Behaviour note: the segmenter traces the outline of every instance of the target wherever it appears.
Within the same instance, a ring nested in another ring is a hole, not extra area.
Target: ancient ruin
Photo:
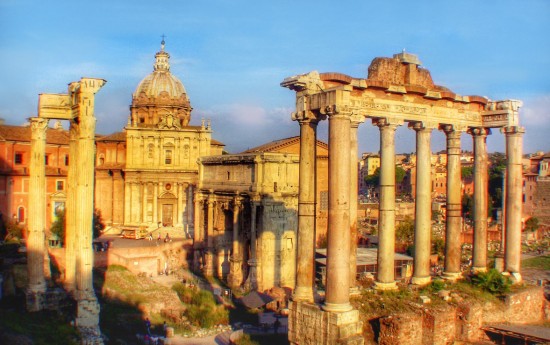
[[[42,310],[47,302],[46,297],[45,271],[44,267],[45,245],[45,150],[46,131],[49,119],[70,120],[70,148],[71,158],[68,177],[69,194],[67,200],[66,270],[65,277],[66,288],[72,293],[77,303],[76,323],[86,344],[103,344],[99,324],[99,305],[93,287],[93,260],[92,239],[95,151],[95,135],[94,96],[105,83],[104,79],[83,78],[78,82],[69,83],[68,94],[39,94],[38,118],[31,118],[32,134],[30,175],[31,181],[29,209],[32,215],[29,219],[29,233],[27,245],[29,285],[26,294],[28,311]]]
[[[358,313],[350,304],[350,265],[355,254],[350,245],[352,205],[350,195],[356,194],[355,185],[349,185],[352,180],[350,152],[356,152],[357,135],[356,126],[367,117],[380,129],[380,148],[381,172],[380,183],[378,271],[375,282],[377,290],[397,289],[394,275],[395,217],[395,129],[406,122],[417,134],[418,172],[416,176],[416,219],[415,244],[424,250],[416,250],[413,284],[423,285],[430,282],[429,258],[431,209],[428,205],[431,190],[426,166],[421,163],[430,161],[430,136],[433,129],[443,130],[447,138],[447,195],[446,246],[444,276],[450,280],[460,279],[460,229],[461,225],[460,174],[460,139],[463,132],[472,134],[476,154],[475,167],[475,219],[474,266],[478,271],[486,268],[486,218],[487,170],[486,137],[492,128],[501,128],[506,137],[508,168],[506,179],[506,221],[505,270],[520,282],[521,188],[521,160],[523,128],[519,126],[518,113],[521,102],[513,100],[494,101],[478,96],[460,96],[446,88],[434,84],[429,71],[420,67],[420,61],[415,55],[403,52],[390,58],[375,58],[370,65],[367,78],[355,78],[339,73],[323,73],[313,72],[287,78],[280,85],[296,92],[296,110],[291,117],[300,123],[301,132],[300,192],[298,198],[297,281],[289,318],[289,338],[292,344],[363,344]],[[328,118],[329,124],[329,188],[327,278],[325,302],[321,305],[316,304],[314,296],[314,227],[311,221],[317,202],[309,191],[316,178],[314,168],[314,146],[317,123]]]

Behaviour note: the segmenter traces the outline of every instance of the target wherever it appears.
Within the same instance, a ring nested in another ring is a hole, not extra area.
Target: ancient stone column
[[[415,226],[414,243],[415,247],[414,260],[414,271],[412,283],[418,285],[423,285],[427,284],[431,281],[430,272],[431,236],[431,150],[430,145],[432,128],[428,128],[425,124],[418,122],[409,125],[416,131],[416,152],[417,156],[416,163],[416,186],[415,209]]]
[[[350,258],[349,262],[350,268],[350,293],[357,293],[356,283],[357,269],[356,263],[357,247],[357,219],[358,197],[358,143],[357,134],[360,123],[364,122],[364,116],[355,115],[351,116],[350,137]]]
[[[297,249],[296,270],[296,285],[292,300],[314,302],[315,269],[314,265],[315,255],[316,206],[315,208],[316,190],[316,132],[318,121],[311,116],[300,121],[300,150],[299,173],[298,219]]]
[[[373,123],[380,128],[380,171],[379,192],[380,196],[379,207],[379,229],[378,268],[375,284],[377,289],[382,290],[391,290],[397,288],[394,271],[395,267],[394,256],[395,258],[395,131],[397,127],[395,124],[390,124],[387,119],[378,119]]]
[[[76,221],[77,217],[76,210],[77,181],[78,171],[78,147],[77,143],[78,135],[78,125],[76,121],[71,120],[69,130],[69,163],[67,181],[67,201],[65,209],[66,232],[65,233],[65,278],[64,285],[66,290],[70,292],[74,292],[76,287],[76,258],[75,254],[76,246]]]
[[[257,233],[256,224],[258,201],[256,200],[257,196],[254,196],[250,203],[251,211],[251,220],[250,227],[251,225],[250,234],[250,258],[248,261],[249,268],[249,272],[247,280],[247,284],[250,290],[258,290],[257,271],[258,262],[257,257]]]
[[[506,148],[507,162],[506,167],[507,171],[506,180],[506,197],[505,201],[506,209],[506,230],[505,253],[505,270],[511,273],[517,283],[522,279],[520,274],[521,252],[521,231],[522,226],[521,222],[522,212],[522,151],[523,147],[522,142],[522,138],[525,131],[524,128],[516,126],[501,128],[506,137]]]
[[[45,171],[45,158],[46,135],[49,120],[41,118],[30,118],[31,130],[31,147],[29,193],[29,202],[28,206],[29,210],[28,225],[27,250],[28,288],[26,292],[27,306],[27,311],[38,311],[43,309],[43,304],[44,294],[46,290],[46,283],[44,273],[44,251],[47,250],[45,246],[45,213],[46,208],[45,199],[46,190]]]
[[[72,90],[71,94],[78,105],[78,160],[77,193],[75,203],[75,209],[77,214],[76,231],[76,286],[77,314],[76,323],[83,334],[85,329],[92,334],[86,338],[98,339],[98,344],[102,342],[99,337],[99,305],[93,287],[93,250],[92,246],[93,234],[94,190],[95,154],[95,131],[96,119],[94,115],[94,94],[104,85],[105,81],[100,79],[82,78],[78,90]]]
[[[207,204],[207,236],[206,240],[207,244],[206,255],[206,263],[204,272],[205,276],[209,277],[213,276],[214,268],[214,264],[213,260],[214,254],[213,230],[214,218],[214,206],[215,198],[212,192],[208,195]]]
[[[323,309],[330,312],[345,312],[353,309],[349,301],[350,263],[350,180],[351,176],[350,169],[350,114],[330,109],[327,113],[329,120],[329,164],[328,169],[329,181],[327,258],[326,271],[326,296]]]
[[[460,140],[461,132],[457,130],[451,125],[444,125],[442,128],[446,135],[447,141],[447,192],[446,215],[446,234],[445,265],[444,276],[446,279],[453,280],[459,279],[461,275],[460,265],[461,251],[461,247],[460,236],[462,223],[461,186],[461,168],[460,159],[461,151]]]
[[[473,128],[468,132],[473,136],[474,152],[474,232],[473,255],[473,263],[472,268],[474,272],[485,272],[487,269],[487,218],[488,196],[488,159],[486,143],[487,134],[490,134],[490,129],[480,128]]]
[[[194,198],[194,224],[193,237],[194,259],[194,270],[198,272],[201,268],[202,261],[203,237],[203,229],[201,226],[201,219],[203,216],[203,200],[200,192],[197,191]]]
[[[235,197],[233,204],[233,227],[232,250],[230,272],[228,279],[230,286],[237,287],[241,285],[243,279],[242,264],[242,255],[240,252],[240,227],[239,216],[240,212],[241,202],[239,197]]]

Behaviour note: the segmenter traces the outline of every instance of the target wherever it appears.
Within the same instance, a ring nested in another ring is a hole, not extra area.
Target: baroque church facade
[[[223,145],[211,138],[212,130],[209,122],[204,121],[198,126],[190,125],[192,107],[182,82],[170,72],[169,55],[165,50],[165,44],[163,40],[160,51],[156,53],[153,72],[141,81],[133,94],[127,126],[120,132],[105,136],[97,139],[95,195],[95,206],[99,209],[106,224],[121,229],[150,232],[158,228],[175,230],[177,235],[188,236],[193,232],[193,197],[198,181],[198,157],[222,154]]]

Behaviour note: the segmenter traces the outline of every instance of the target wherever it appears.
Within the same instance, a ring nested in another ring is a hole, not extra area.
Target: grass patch
[[[44,312],[28,313],[25,311],[16,311],[8,309],[4,309],[0,318],[0,343],[4,344],[13,343],[17,343],[17,337],[24,335],[31,339],[33,344],[38,345],[49,345],[60,344],[75,345],[79,344],[79,336],[77,330],[70,325],[67,320],[52,312]]]
[[[548,255],[543,255],[545,256],[540,256],[527,259],[522,261],[522,266],[525,268],[531,268],[545,270],[550,270],[550,256]]]
[[[217,305],[213,295],[210,291],[201,290],[196,287],[192,288],[188,287],[181,283],[176,283],[172,288],[178,295],[181,301],[187,305],[185,315],[192,324],[204,328],[210,328],[216,325],[222,324],[225,325],[229,323],[229,314],[223,305]]]

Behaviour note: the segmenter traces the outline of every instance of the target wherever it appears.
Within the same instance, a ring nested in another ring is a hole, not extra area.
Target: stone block
[[[431,299],[427,296],[422,296],[424,295],[420,296],[419,297],[422,304],[427,304],[431,303]]]
[[[329,312],[329,324],[334,325],[343,325],[352,323],[356,323],[359,319],[359,314],[358,310],[351,310],[346,312],[336,313]]]

